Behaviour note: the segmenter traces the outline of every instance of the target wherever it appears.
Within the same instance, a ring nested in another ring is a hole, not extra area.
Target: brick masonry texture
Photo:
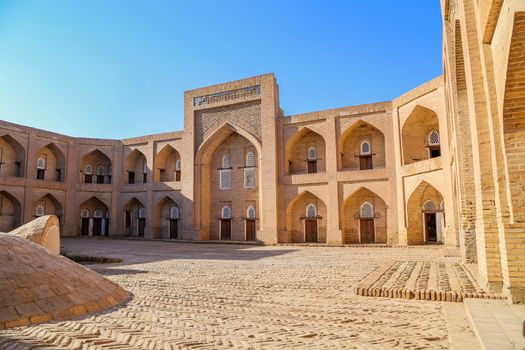
[[[191,244],[128,240],[77,239],[64,239],[64,245],[72,252],[123,258],[123,263],[89,266],[131,292],[133,297],[127,304],[99,314],[70,321],[54,322],[0,332],[0,348],[11,346],[15,349],[43,346],[58,349],[111,349],[115,348],[152,349],[224,349],[228,348],[261,349],[285,348],[310,349],[362,349],[379,348],[446,349],[450,346],[450,333],[446,303],[396,299],[358,297],[353,291],[359,280],[386,263],[401,259],[456,262],[460,259],[445,257],[442,248],[354,248],[281,246],[253,247],[244,245]],[[456,314],[464,339],[472,335],[464,310],[460,309]],[[474,339],[468,349],[479,349]]]
[[[525,182],[525,76],[524,72],[525,2],[521,0],[441,0],[443,15],[443,74],[390,101],[331,109],[289,116],[280,108],[278,83],[273,73],[186,91],[184,95],[184,130],[121,140],[76,138],[0,121],[0,231],[9,231],[41,215],[58,215],[63,236],[96,235],[165,238],[177,229],[177,240],[214,240],[225,237],[241,241],[250,237],[263,244],[294,243],[359,244],[364,236],[378,244],[400,245],[441,244],[460,248],[463,260],[476,264],[479,286],[491,293],[503,294],[510,302],[525,302],[525,208],[524,204]],[[219,189],[218,182],[220,158],[228,149],[235,155],[232,167],[232,189]],[[255,153],[255,188],[245,188],[243,175],[247,148]],[[234,211],[230,233],[219,236],[222,207],[229,203]],[[356,212],[368,199],[374,203],[372,222],[367,223]],[[253,225],[246,220],[246,209],[252,205],[256,210],[255,237],[246,234]],[[371,142],[372,158],[368,163],[359,147],[363,141]],[[315,218],[306,218],[306,209],[312,204],[319,210]],[[439,132],[439,145],[430,143],[430,132]],[[180,216],[173,223],[168,214],[175,206]],[[311,149],[315,150],[315,159],[307,159]],[[181,167],[178,174],[175,166],[179,160]]]

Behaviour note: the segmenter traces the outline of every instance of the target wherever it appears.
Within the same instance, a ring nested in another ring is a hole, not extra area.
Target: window
[[[39,158],[37,161],[37,179],[40,180],[45,180],[45,169],[46,163],[44,159],[45,158]]]
[[[128,184],[134,184],[135,182],[135,172],[129,171],[128,174]]]
[[[246,155],[246,166],[249,167],[255,167],[255,158],[254,153],[250,151]]]
[[[112,165],[108,166],[107,173],[108,183],[111,184],[112,180],[111,182],[112,174],[112,166],[110,166]]]
[[[366,202],[362,204],[360,210],[360,217],[363,218],[373,218],[374,216],[374,208],[372,204],[368,202]]]
[[[359,158],[360,166],[360,170],[366,170],[371,169],[373,168],[372,155],[371,146],[370,142],[365,140],[361,142],[360,147],[360,153]]]
[[[366,141],[362,141],[360,147],[360,155],[371,155],[371,146],[370,142]]]
[[[432,158],[438,157],[441,155],[440,150],[440,136],[438,132],[434,130],[429,133],[428,138],[429,155],[431,159]]]
[[[316,148],[312,146],[310,148],[309,146],[307,157],[308,155],[308,160],[315,160],[317,159],[317,155]]]
[[[175,181],[181,181],[181,160],[177,160],[175,164]]]
[[[435,211],[436,209],[436,207],[433,201],[431,200],[429,200],[425,202],[423,206],[423,211]]]
[[[84,218],[89,218],[90,214],[89,209],[83,209],[81,213],[81,217]]]
[[[92,179],[93,167],[91,164],[89,164],[85,166],[84,171],[84,182],[89,184],[92,183]]]
[[[179,211],[178,207],[175,206],[170,209],[170,219],[179,219]]]
[[[307,157],[307,173],[317,173],[317,155],[316,148],[312,146],[308,148]]]
[[[313,218],[317,217],[317,212],[316,208],[314,204],[309,204],[306,209],[306,217],[309,218]]]
[[[104,179],[105,169],[103,165],[99,165],[97,168],[97,176],[96,181],[97,179],[97,184],[104,184]]]
[[[101,176],[105,175],[105,169],[103,165],[99,165],[97,168],[97,175],[100,176]]]
[[[38,205],[36,209],[36,216],[39,217],[44,215],[44,207],[42,205]]]
[[[146,184],[147,182],[147,165],[146,161],[143,165],[143,183]]]
[[[98,209],[97,208],[94,212],[94,217],[97,218],[102,218],[103,214],[102,210]]]
[[[231,189],[231,160],[230,155],[226,155],[223,156],[222,163],[222,168],[220,171],[220,189],[223,190],[227,190]]]
[[[230,155],[224,155],[223,157],[222,164],[222,168],[225,169],[230,169],[232,167],[231,164],[231,160]]]
[[[221,218],[224,219],[231,219],[232,214],[231,212],[231,208],[228,206],[224,206],[222,209],[221,214]]]
[[[139,218],[146,218],[146,209],[144,208],[140,208],[138,214]]]
[[[45,160],[43,158],[39,158],[37,162],[37,168],[40,169],[45,169]]]
[[[255,168],[245,168],[244,171],[244,187],[247,188],[254,188],[255,186],[256,181],[255,180]]]
[[[247,210],[247,218],[250,219],[255,219],[256,217],[256,213],[255,208],[251,205],[250,205]]]
[[[227,190],[231,189],[231,170],[229,169],[223,170],[225,169],[221,170],[220,171],[220,189],[223,190]]]

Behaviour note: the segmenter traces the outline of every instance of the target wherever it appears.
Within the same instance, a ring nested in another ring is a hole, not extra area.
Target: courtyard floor
[[[479,349],[480,345],[469,324],[464,303],[378,298],[357,296],[354,291],[356,284],[383,263],[394,260],[455,262],[458,258],[446,253],[442,247],[381,248],[365,247],[254,246],[227,244],[200,244],[126,240],[73,238],[63,240],[62,245],[74,253],[123,258],[123,262],[114,264],[94,264],[88,266],[116,282],[133,294],[126,304],[102,313],[73,320],[0,331],[0,349],[38,348],[55,349],[266,349],[274,348],[321,349],[385,349],[392,348],[415,349]]]

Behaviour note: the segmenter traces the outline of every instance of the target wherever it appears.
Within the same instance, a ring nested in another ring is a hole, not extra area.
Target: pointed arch
[[[507,67],[503,105],[503,132],[508,169],[508,187],[509,197],[508,204],[510,208],[512,222],[519,223],[525,223],[525,176],[524,172],[525,164],[525,150],[523,146],[523,140],[525,140],[525,100],[523,97],[523,87],[525,83],[525,68],[523,65],[523,58],[525,54],[525,49],[523,46],[525,39],[525,30],[522,29],[525,24],[525,11],[514,13],[514,21],[512,29]]]
[[[407,240],[408,244],[422,244],[426,242],[443,242],[444,226],[444,220],[440,221],[442,214],[438,215],[429,212],[438,210],[437,204],[443,202],[443,196],[436,188],[423,179],[416,188],[412,192],[408,198],[406,211],[407,215]],[[435,233],[429,231],[435,229]],[[430,209],[431,202],[433,210]],[[429,227],[433,225],[435,228]],[[435,238],[432,236],[435,234]]]
[[[80,166],[80,183],[110,184],[112,179],[109,170],[112,166],[112,161],[110,157],[100,149],[96,148],[82,155]]]
[[[36,200],[33,205],[33,215],[37,216],[50,215],[54,215],[58,217],[60,223],[63,223],[63,218],[64,212],[62,204],[57,198],[50,193],[48,193]],[[42,207],[42,211],[41,215],[37,214],[38,210],[38,207]]]
[[[325,172],[326,168],[326,143],[324,138],[322,135],[308,127],[302,126],[287,142],[285,148],[285,173],[288,175],[298,174],[310,172]],[[311,171],[313,166],[309,166],[308,161],[315,161],[315,171]],[[311,155],[314,153],[316,154],[312,159]],[[312,154],[311,150],[315,150]]]
[[[124,162],[124,170],[123,179],[124,183],[129,184],[143,183],[147,183],[147,158],[141,151],[137,149],[133,149],[125,159]],[[143,171],[146,170],[146,172]]]
[[[386,166],[385,145],[385,137],[382,131],[372,124],[360,119],[345,129],[338,141],[339,159],[339,170],[365,170],[371,168],[383,168]],[[363,152],[363,144],[368,145],[368,152]]]
[[[440,145],[429,145],[428,141],[430,133],[433,131],[440,135],[438,116],[436,112],[426,107],[417,104],[402,125],[402,142],[403,164],[406,165],[419,161],[435,157],[440,156]]]
[[[109,212],[109,206],[97,196],[92,196],[81,203],[78,208],[78,216],[79,220],[78,233],[84,236],[109,236],[109,230],[110,221]]]
[[[21,225],[22,220],[22,216],[21,205],[17,198],[8,192],[3,189],[0,193],[0,232],[9,232]]]
[[[352,244],[363,243],[387,243],[388,239],[387,234],[387,206],[385,200],[375,192],[364,186],[362,186],[350,194],[343,203],[341,217],[343,236],[343,242]],[[369,210],[373,212],[363,212],[363,208]],[[369,208],[365,208],[368,204]]]
[[[221,211],[225,200],[229,201],[235,216],[244,216],[245,201],[261,202],[261,188],[256,184],[260,176],[260,161],[262,146],[259,139],[244,129],[231,123],[225,122],[208,135],[196,152],[195,163],[195,177],[196,181],[194,206],[200,210],[195,210],[195,225],[200,231],[200,239],[220,239],[220,225]],[[249,187],[241,186],[234,197],[230,197],[233,187],[227,185],[231,182],[232,186],[236,178],[242,181],[246,156],[249,151],[253,152],[254,160],[255,187]],[[244,240],[244,222],[233,220],[231,224],[231,232],[227,236],[235,240]],[[230,164],[223,164],[223,156],[228,154]],[[227,170],[223,165],[230,166]],[[242,209],[242,212],[235,212]]]
[[[305,242],[307,239],[305,232],[306,227],[305,222],[309,220],[316,220],[317,234],[316,242],[326,242],[326,219],[327,211],[326,206],[323,200],[308,190],[304,190],[289,202],[286,209],[286,226],[288,235],[287,240],[289,242]],[[313,212],[312,208],[315,209],[315,217],[310,216]]]
[[[25,148],[16,140],[9,134],[6,134],[0,137],[0,160],[1,164],[0,171],[0,176],[24,177],[25,173],[25,163],[26,155]]]
[[[154,222],[153,225],[153,238],[179,238],[179,221],[181,217],[181,209],[175,199],[168,195],[167,195],[160,199],[154,208],[153,217]],[[171,221],[176,220],[178,221],[175,223]]]
[[[53,181],[58,181],[62,182],[65,181],[65,176],[66,158],[64,154],[55,143],[49,143],[37,151],[37,164],[35,164],[36,177],[38,180]],[[44,167],[40,166],[43,160]]]
[[[155,182],[165,182],[180,181],[180,167],[181,157],[179,152],[171,145],[167,144],[157,154],[155,158],[155,174],[154,178]]]
[[[124,214],[124,234],[130,236],[141,237],[145,235],[145,233],[147,222],[147,210],[144,217],[144,211],[146,208],[144,204],[141,200],[136,197],[133,197],[127,201],[123,208]]]

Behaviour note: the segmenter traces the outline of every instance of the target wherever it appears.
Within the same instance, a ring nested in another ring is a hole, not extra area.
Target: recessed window
[[[372,204],[368,202],[366,202],[362,204],[360,210],[360,217],[363,218],[373,218],[374,216],[374,208]]]
[[[250,205],[247,210],[247,218],[250,219],[255,219],[256,217],[256,212],[254,207]]]
[[[224,206],[222,209],[221,214],[221,218],[224,219],[231,219],[232,214],[231,212],[231,208],[228,206]]]
[[[39,217],[44,215],[44,207],[42,205],[38,205],[36,209],[36,216],[38,216]]]
[[[81,217],[84,218],[89,218],[90,214],[89,209],[83,209],[81,213]]]
[[[139,211],[139,218],[146,218],[146,209],[144,208],[140,208]]]
[[[178,207],[175,206],[170,209],[170,219],[179,219],[179,211]]]
[[[314,204],[309,204],[306,209],[306,217],[310,218],[314,218],[317,217],[317,212],[316,208]]]

